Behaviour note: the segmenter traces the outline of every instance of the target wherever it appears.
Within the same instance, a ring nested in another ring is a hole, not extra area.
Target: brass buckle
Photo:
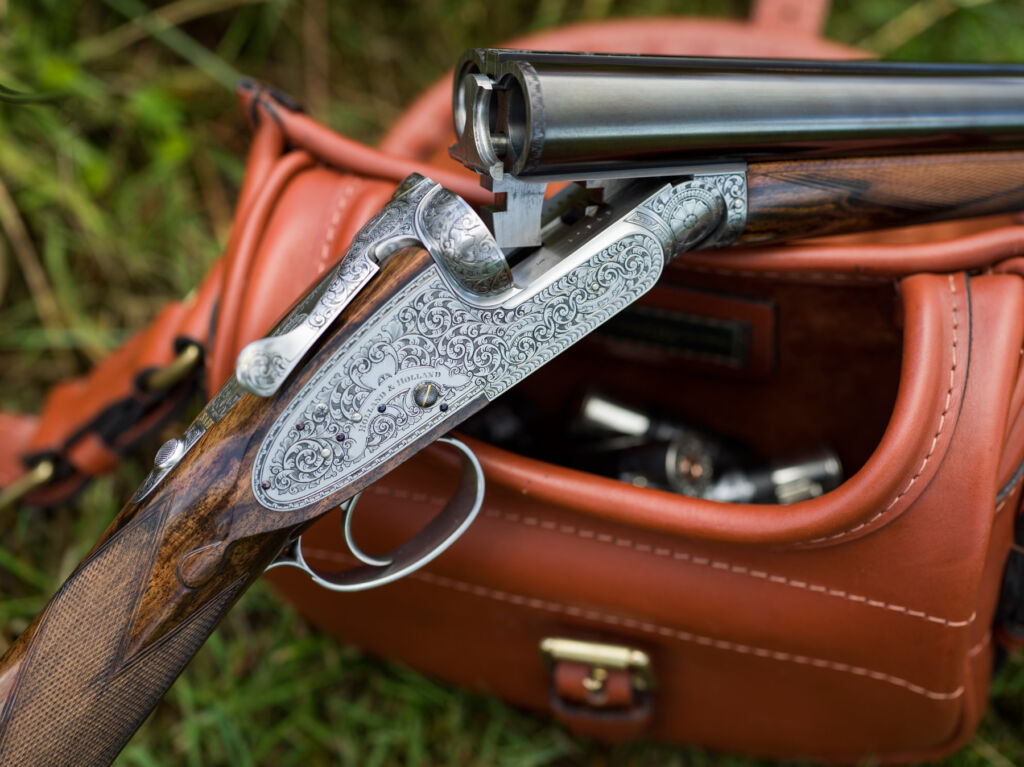
[[[183,380],[193,371],[201,359],[202,349],[197,343],[187,343],[173,360],[164,367],[154,371],[147,376],[144,381],[144,386],[147,390],[164,391],[172,388]]]
[[[590,670],[583,684],[590,693],[598,695],[603,692],[609,669],[619,669],[628,671],[634,689],[645,692],[653,688],[655,682],[650,659],[647,653],[641,650],[626,646],[584,641],[560,637],[547,637],[540,642],[539,648],[547,664],[552,667],[559,662],[574,662],[588,665]]]
[[[5,510],[16,503],[22,498],[47,482],[53,477],[56,467],[55,463],[50,460],[42,460],[36,464],[25,474],[20,477],[7,487],[0,490],[0,510]]]
[[[187,375],[193,371],[201,359],[202,349],[197,343],[187,343],[173,360],[165,366],[149,374],[144,381],[144,387],[149,390],[160,391],[168,390],[184,380]],[[45,459],[35,464],[31,469],[8,486],[0,490],[0,510],[6,510],[39,487],[45,484],[53,478],[56,468],[55,461]]]

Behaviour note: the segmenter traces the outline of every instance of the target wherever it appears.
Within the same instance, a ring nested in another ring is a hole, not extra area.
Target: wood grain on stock
[[[1016,151],[819,160],[810,160],[751,163],[748,176],[748,224],[738,243],[747,244],[866,231],[897,226],[1020,211],[1024,210],[1024,152]]]
[[[296,530],[389,471],[409,453],[433,441],[438,434],[428,434],[413,448],[334,497],[299,512],[274,512],[257,505],[250,488],[253,460],[264,435],[286,404],[315,371],[310,364],[271,401],[247,395],[195,445],[171,474],[139,505],[127,504],[94,548],[0,661],[0,765],[108,765],[234,602],[262,571]],[[332,354],[375,309],[432,262],[425,250],[411,248],[398,252],[338,322],[336,332],[321,348],[322,354]]]

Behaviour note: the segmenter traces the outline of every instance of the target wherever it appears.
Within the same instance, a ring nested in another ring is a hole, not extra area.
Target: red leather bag
[[[747,323],[752,341],[744,366],[608,338],[586,341],[527,380],[517,394],[545,420],[562,419],[589,385],[740,439],[768,457],[825,441],[836,448],[850,476],[836,491],[788,506],[722,504],[624,484],[472,441],[489,482],[484,510],[466,536],[425,570],[374,591],[342,595],[321,591],[299,572],[270,573],[279,592],[322,629],[448,681],[486,691],[558,718],[575,731],[606,739],[649,737],[755,754],[849,761],[870,757],[894,762],[934,758],[968,741],[984,708],[993,661],[995,612],[1024,474],[1024,378],[1019,364],[1024,335],[1023,227],[1008,219],[934,227],[872,239],[682,255],[645,303],[656,312]],[[335,261],[363,222],[385,202],[398,179],[418,170],[478,203],[486,199],[474,180],[443,157],[450,138],[447,83],[437,84],[399,120],[377,151],[361,147],[309,119],[276,93],[248,84],[239,94],[255,135],[228,250],[189,304],[173,306],[89,377],[54,391],[39,421],[8,415],[0,423],[11,436],[0,459],[0,483],[14,480],[25,464],[52,459],[56,476],[29,496],[36,504],[54,501],[103,470],[190,391],[187,381],[155,392],[148,376],[192,343],[204,348],[206,391],[213,391],[231,374],[235,356]],[[666,20],[578,26],[517,42],[531,47],[669,53],[847,56],[853,52],[815,38],[809,29],[780,28],[763,4],[758,25]],[[443,454],[429,450],[372,487],[361,502],[356,536],[374,550],[407,537],[444,503],[453,482]],[[303,550],[313,565],[334,569],[350,561],[331,517],[312,528]]]

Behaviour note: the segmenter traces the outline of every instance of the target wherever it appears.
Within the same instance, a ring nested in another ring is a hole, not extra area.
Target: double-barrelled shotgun
[[[411,176],[357,236],[342,261],[297,304],[267,337],[244,348],[233,376],[182,435],[160,447],[153,471],[82,563],[0,661],[0,765],[100,765],[111,761],[241,593],[269,566],[298,566],[326,588],[353,591],[393,580],[428,562],[456,539],[477,514],[484,496],[483,474],[471,449],[444,434],[652,288],[671,258],[684,250],[724,247],[1024,210],[1024,68],[698,59],[472,50],[458,63],[454,88],[456,142],[451,154],[476,171],[495,194],[495,206],[479,211],[427,178]],[[448,442],[462,456],[463,476],[451,503],[415,537],[382,558],[366,555],[351,540],[348,522],[357,493],[422,448],[438,439]],[[340,505],[346,510],[344,534],[360,566],[340,572],[315,572],[302,556],[301,533],[313,520]],[[553,195],[545,194],[553,181],[573,181]]]

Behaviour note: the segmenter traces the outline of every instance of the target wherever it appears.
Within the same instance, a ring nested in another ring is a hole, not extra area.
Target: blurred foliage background
[[[241,73],[275,84],[303,101],[313,115],[356,139],[372,142],[414,97],[444,72],[466,46],[495,44],[514,35],[574,21],[665,14],[747,16],[750,4],[741,0],[554,0],[351,2],[312,0],[180,0],[159,4],[130,0],[0,0],[0,85],[19,92],[50,95],[46,104],[0,103],[0,409],[37,410],[49,385],[82,372],[151,318],[166,299],[182,297],[198,283],[226,240],[249,137],[231,91]],[[118,760],[122,765],[690,765],[750,765],[756,762],[649,744],[606,749],[484,697],[446,688],[394,664],[375,660],[314,633],[259,584],[232,612]],[[892,59],[1024,61],[1024,4],[1016,0],[839,0],[834,3],[825,34]],[[150,451],[93,484],[70,506],[42,514],[25,510],[4,520],[0,565],[2,642],[11,642],[90,546],[143,476]],[[995,681],[994,703],[978,736],[949,765],[1024,765],[1024,665],[1013,657]]]

